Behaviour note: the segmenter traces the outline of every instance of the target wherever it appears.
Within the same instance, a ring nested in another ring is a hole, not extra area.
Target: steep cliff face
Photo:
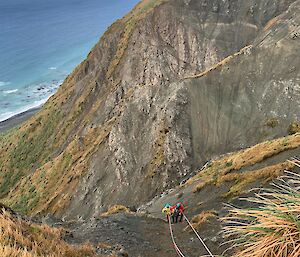
[[[246,48],[231,58],[226,59],[217,65],[209,72],[200,74],[194,78],[186,79],[183,83],[174,85],[179,90],[184,91],[189,95],[190,103],[190,116],[191,134],[194,156],[197,163],[208,157],[213,153],[217,154],[225,152],[229,149],[236,149],[257,143],[262,139],[285,134],[288,130],[289,125],[300,118],[300,79],[299,74],[300,59],[296,56],[300,49],[299,38],[299,26],[300,22],[299,9],[299,2],[291,6],[288,12],[275,18],[269,25],[270,29],[261,33],[254,42],[252,46]]]
[[[216,155],[256,143],[264,139],[286,134],[290,122],[299,120],[299,60],[296,55],[299,50],[299,1],[276,0],[229,1],[183,0],[156,1],[148,0],[140,3],[132,12],[111,26],[87,57],[65,81],[59,90],[45,105],[41,111],[21,127],[1,139],[1,149],[0,166],[2,175],[0,192],[6,203],[15,208],[29,213],[48,212],[69,217],[96,215],[112,203],[137,205],[149,200],[156,194],[190,176],[192,172],[206,160]],[[248,45],[253,45],[217,65],[215,70],[201,73]]]

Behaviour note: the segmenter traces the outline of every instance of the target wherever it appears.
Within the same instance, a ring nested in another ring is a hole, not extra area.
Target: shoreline
[[[5,120],[0,122],[0,133],[3,133],[19,125],[27,120],[40,110],[42,106],[38,106],[40,107],[35,107],[23,112],[17,114]]]

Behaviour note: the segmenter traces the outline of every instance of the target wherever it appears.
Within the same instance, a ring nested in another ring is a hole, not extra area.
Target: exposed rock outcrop
[[[132,12],[111,26],[87,57],[65,81],[56,94],[47,102],[42,110],[19,129],[12,132],[1,141],[0,165],[2,176],[0,192],[9,205],[29,213],[48,212],[69,217],[80,216],[89,217],[104,211],[109,204],[138,205],[149,200],[158,193],[189,177],[201,164],[215,155],[235,150],[271,138],[286,134],[290,123],[299,119],[299,47],[299,1],[274,0],[230,1],[182,0],[158,1],[146,0],[140,3]],[[210,69],[215,64],[215,69],[193,79],[184,79]],[[223,60],[248,45],[253,45],[232,58]]]

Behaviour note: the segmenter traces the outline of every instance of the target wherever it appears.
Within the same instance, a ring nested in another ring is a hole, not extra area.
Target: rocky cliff
[[[233,151],[272,138],[287,135],[289,128],[298,127],[300,109],[299,64],[299,15],[300,1],[290,0],[213,1],[201,0],[174,0],[164,1],[144,0],[135,7],[133,11],[111,26],[86,58],[64,82],[56,94],[50,98],[41,111],[20,127],[1,137],[0,162],[1,176],[0,193],[4,202],[18,210],[32,214],[50,212],[58,216],[74,217],[79,216],[89,217],[100,214],[111,204],[118,203],[134,207],[151,200],[155,195],[187,179],[207,160],[217,155]]]

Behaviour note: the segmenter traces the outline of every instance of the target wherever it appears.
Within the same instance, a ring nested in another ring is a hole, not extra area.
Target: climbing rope
[[[178,254],[178,256],[182,257],[186,257],[185,256],[181,251],[177,245],[175,241],[172,228],[171,224],[170,215],[167,215],[169,224],[170,233],[172,240],[173,244],[177,254]]]
[[[214,256],[204,242],[198,233],[194,228],[187,217],[185,216],[187,215],[183,214],[185,219],[196,235],[204,247],[211,257],[215,257]]]

